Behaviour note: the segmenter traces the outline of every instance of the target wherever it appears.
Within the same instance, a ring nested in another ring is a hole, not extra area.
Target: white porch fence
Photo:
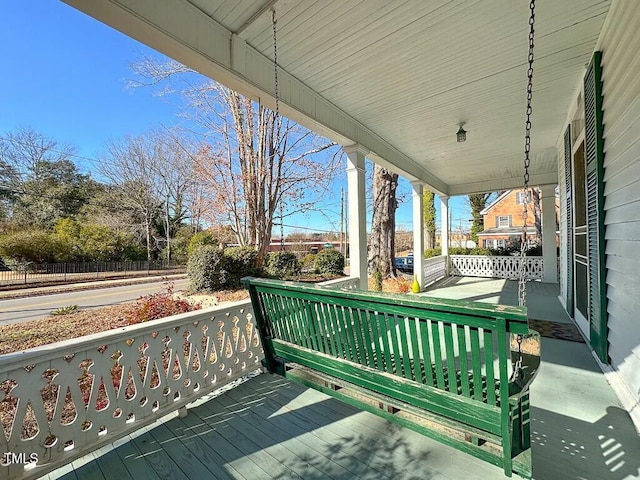
[[[517,280],[519,276],[519,264],[520,258],[516,256],[491,256],[469,255],[449,255],[450,276],[466,276],[477,277],[500,278]],[[543,257],[539,256],[532,256],[524,258],[525,264],[526,277],[528,280],[543,279],[544,274],[543,265]]]
[[[323,282],[317,283],[316,286],[319,287],[332,288],[353,290],[359,288],[359,277],[348,277],[344,278],[340,278]]]
[[[3,396],[0,406],[0,428],[4,442],[0,450],[1,458],[0,479],[36,478],[185,406],[202,396],[260,368],[263,355],[259,337],[253,322],[253,308],[247,300],[227,305],[189,313],[5,355],[0,366],[0,390]]]
[[[437,256],[424,259],[424,265],[423,269],[424,273],[424,285],[425,287],[445,277],[446,273],[447,256]]]

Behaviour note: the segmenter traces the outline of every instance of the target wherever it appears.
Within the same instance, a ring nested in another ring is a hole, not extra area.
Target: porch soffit
[[[62,0],[216,80],[269,105],[273,94],[272,33],[269,6],[275,6],[278,20],[278,53],[282,110],[288,117],[344,145],[357,143],[372,152],[368,157],[414,180],[423,181],[435,191],[452,195],[511,188],[521,185],[526,73],[528,2],[507,2],[501,0],[431,1],[297,0]],[[533,185],[557,182],[556,144],[575,93],[596,42],[611,2],[600,0],[537,0],[531,176]],[[455,132],[462,121],[468,133],[465,143],[456,143]]]

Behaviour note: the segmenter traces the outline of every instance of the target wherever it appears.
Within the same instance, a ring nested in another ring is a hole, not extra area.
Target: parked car
[[[413,256],[408,256],[404,257],[395,257],[395,264],[396,270],[404,273],[413,274],[413,267],[414,261]]]

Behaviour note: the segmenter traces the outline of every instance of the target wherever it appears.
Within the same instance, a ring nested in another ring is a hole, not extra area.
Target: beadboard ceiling
[[[459,194],[508,188],[521,184],[524,141],[529,2],[518,0],[240,0],[64,0],[74,6],[227,85],[270,105],[273,95],[273,34],[270,8],[275,8],[277,20],[277,50],[283,111],[297,121],[341,143],[359,143],[373,160],[399,171],[409,179],[423,181],[440,193]],[[557,154],[555,149],[610,6],[609,0],[537,0],[531,177],[536,184],[557,182]],[[465,143],[457,143],[455,134],[462,122],[468,133]]]

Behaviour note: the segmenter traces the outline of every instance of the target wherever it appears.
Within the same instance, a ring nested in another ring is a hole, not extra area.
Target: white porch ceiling
[[[81,10],[226,85],[271,105],[273,90],[273,37],[270,7],[276,7],[282,110],[291,118],[343,144],[357,143],[370,152],[369,157],[413,180],[423,181],[436,191],[452,195],[511,188],[521,185],[528,36],[528,1],[503,0],[241,0],[63,0]],[[556,144],[564,129],[566,118],[610,6],[609,0],[537,0],[531,182],[543,185],[557,182]],[[466,143],[457,143],[455,134],[461,122],[468,133]]]

